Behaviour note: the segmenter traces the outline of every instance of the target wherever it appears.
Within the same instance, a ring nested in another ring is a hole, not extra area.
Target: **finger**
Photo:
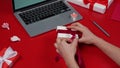
[[[70,43],[72,42],[72,39],[68,39],[67,42]]]
[[[73,27],[73,26],[67,26],[67,28],[72,30],[73,31],[79,31],[77,30],[71,27]],[[77,26],[74,26],[74,28],[75,27]]]
[[[71,24],[71,26],[78,26],[79,24],[79,22],[74,22],[76,23]]]
[[[75,31],[76,31],[78,30],[72,29],[70,30]]]
[[[70,25],[73,26],[85,27],[85,26],[78,22],[74,23]]]
[[[55,50],[57,51],[55,52],[60,53],[58,49]]]
[[[69,43],[66,43],[70,40],[66,38],[64,38],[64,40],[63,38],[61,42],[63,46],[64,45],[67,45]]]
[[[67,42],[72,42],[72,39],[68,38],[63,38],[62,40],[66,41]]]
[[[85,41],[83,40],[85,39],[81,38],[79,39],[79,43],[81,43]]]
[[[73,29],[77,31],[83,32],[83,28],[76,26],[68,26],[68,28]]]
[[[55,42],[54,44],[55,48],[58,48],[58,46]]]
[[[78,43],[78,38],[75,38],[71,44],[76,47]]]
[[[61,38],[57,38],[56,41],[58,44],[61,42]]]

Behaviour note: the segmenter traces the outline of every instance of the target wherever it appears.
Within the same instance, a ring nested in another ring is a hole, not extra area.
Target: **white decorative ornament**
[[[76,21],[76,20],[78,16],[74,11],[71,15],[72,20],[75,21]]]
[[[2,28],[4,28],[10,30],[9,23],[6,22],[2,24]]]
[[[17,36],[13,36],[9,39],[13,42],[21,41],[21,39]]]

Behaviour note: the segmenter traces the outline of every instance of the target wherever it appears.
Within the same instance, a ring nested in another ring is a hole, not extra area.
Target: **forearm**
[[[66,58],[65,60],[66,64],[68,67],[69,68],[80,68],[77,63],[75,59],[71,57],[72,58]]]
[[[120,48],[116,47],[116,46],[109,43],[100,38],[96,38],[96,42],[95,40],[94,45],[95,45],[100,49],[108,56],[120,66]]]

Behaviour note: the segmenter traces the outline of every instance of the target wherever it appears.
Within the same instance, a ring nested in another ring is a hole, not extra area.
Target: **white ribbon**
[[[5,52],[3,56],[0,56],[0,68],[2,68],[2,66],[4,62],[8,64],[8,65],[12,64],[12,61],[10,60],[9,59],[16,56],[17,54],[17,52],[16,51],[12,51],[14,50],[10,47],[8,47]]]

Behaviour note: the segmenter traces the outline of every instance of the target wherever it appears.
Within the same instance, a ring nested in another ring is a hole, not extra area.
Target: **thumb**
[[[78,44],[78,38],[75,38],[71,44],[73,44],[71,45],[76,47]]]
[[[83,43],[85,39],[84,38],[80,38],[79,41],[79,43]]]

